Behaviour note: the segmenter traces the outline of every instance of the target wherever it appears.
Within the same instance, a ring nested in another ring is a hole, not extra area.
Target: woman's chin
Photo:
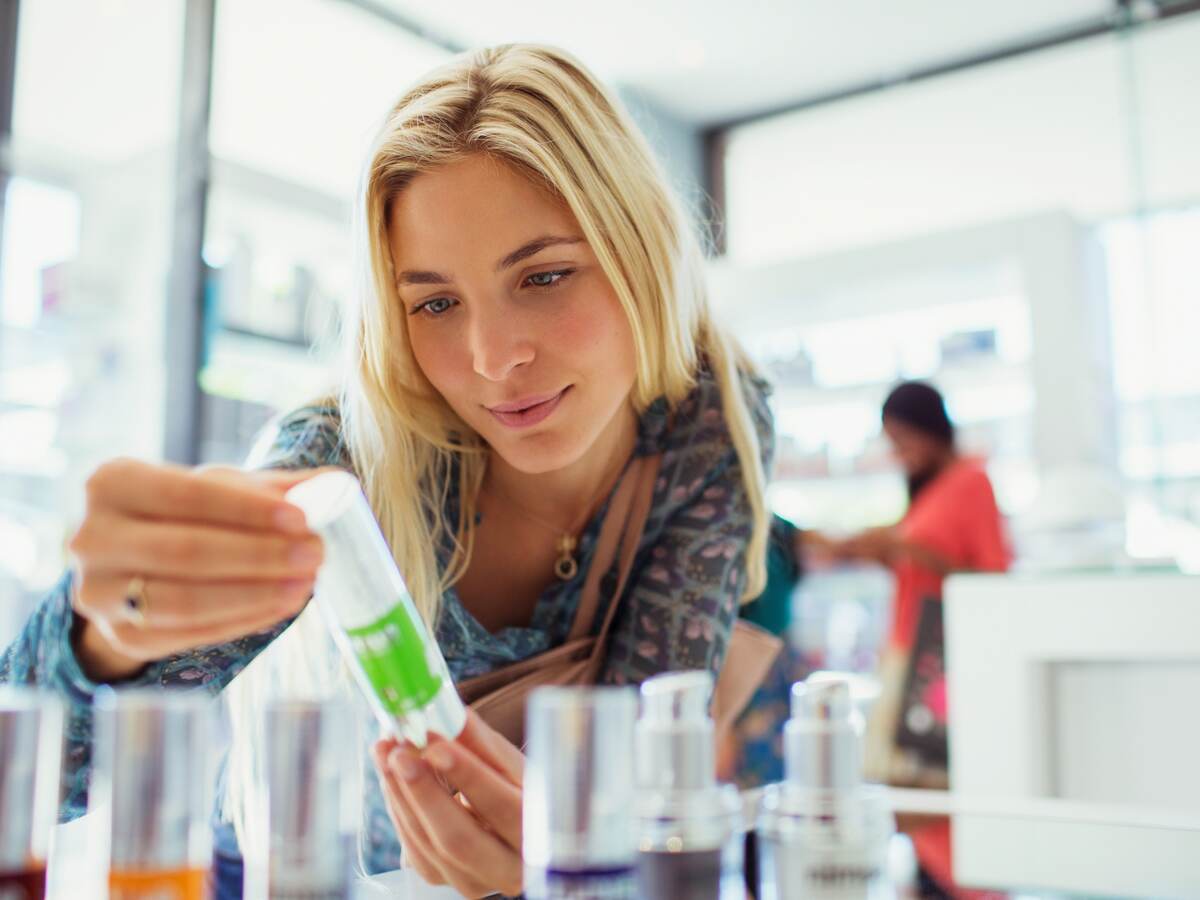
[[[551,431],[524,435],[504,435],[488,441],[491,448],[510,468],[527,475],[538,475],[565,469],[577,462],[584,454],[587,448],[579,441],[570,441]]]

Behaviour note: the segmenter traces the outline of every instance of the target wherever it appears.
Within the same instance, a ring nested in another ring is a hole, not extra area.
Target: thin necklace
[[[561,581],[570,581],[578,574],[579,566],[575,553],[578,543],[576,535],[590,515],[595,499],[611,489],[613,478],[603,481],[601,490],[597,492],[587,506],[583,520],[575,527],[567,530],[536,515],[514,499],[508,493],[493,482],[492,487],[500,496],[531,520],[556,535],[555,547],[557,555],[553,568],[554,575]],[[624,469],[623,465],[618,473]]]

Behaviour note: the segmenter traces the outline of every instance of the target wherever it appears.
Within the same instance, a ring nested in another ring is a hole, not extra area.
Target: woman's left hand
[[[429,884],[448,884],[466,897],[482,897],[498,892],[511,896],[520,894],[523,886],[521,817],[523,757],[519,750],[487,725],[473,711],[468,711],[467,724],[455,742],[434,737],[424,751],[392,739],[377,741],[373,753],[390,814],[409,865]]]

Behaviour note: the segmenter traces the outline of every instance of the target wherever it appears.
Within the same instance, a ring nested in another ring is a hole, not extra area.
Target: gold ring
[[[145,579],[140,576],[136,576],[131,579],[126,588],[124,599],[124,611],[128,620],[137,627],[141,628],[145,626],[148,609],[148,598]]]

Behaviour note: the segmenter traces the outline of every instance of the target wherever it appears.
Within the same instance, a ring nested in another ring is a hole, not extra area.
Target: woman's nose
[[[471,348],[474,372],[491,381],[503,381],[517,368],[531,362],[535,356],[534,343],[511,313],[499,311],[490,314],[474,316],[471,331]]]

